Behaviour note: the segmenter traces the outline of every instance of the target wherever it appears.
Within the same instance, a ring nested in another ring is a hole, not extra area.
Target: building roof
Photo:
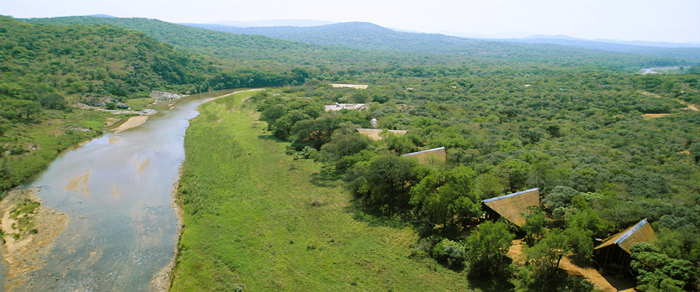
[[[526,218],[520,213],[527,212],[527,208],[533,206],[540,206],[539,193],[539,189],[537,188],[532,189],[488,199],[482,201],[484,204],[517,226],[521,227],[525,224]]]
[[[369,107],[367,104],[343,104],[335,103],[337,104],[329,105],[325,105],[324,107],[325,111],[337,111],[345,109],[352,110],[361,110],[365,109]]]
[[[411,156],[425,153],[439,151],[444,151],[445,149],[445,147],[438,147],[440,148],[435,148],[421,151],[409,153],[401,155],[402,156]]]
[[[367,89],[368,87],[368,85],[349,84],[329,84],[334,88],[348,88],[363,89]]]
[[[384,130],[380,129],[368,129],[358,128],[357,131],[361,134],[366,136],[373,140],[380,140],[384,138],[380,135],[380,134],[384,132]],[[408,132],[405,130],[388,130],[388,132],[393,134],[399,136],[405,135]]]
[[[628,228],[623,231],[612,236],[605,240],[602,244],[595,248],[596,250],[612,245],[617,245],[627,253],[631,253],[630,248],[634,243],[647,242],[651,241],[656,239],[656,235],[650,225],[647,221],[647,219],[644,219],[635,225]]]
[[[446,162],[446,154],[445,147],[441,147],[437,148],[415,152],[409,153],[401,155],[403,157],[412,157],[417,159],[419,163],[434,162]]]

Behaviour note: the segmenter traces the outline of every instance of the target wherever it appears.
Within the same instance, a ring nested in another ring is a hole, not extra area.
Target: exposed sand
[[[116,185],[112,187],[112,194],[113,198],[118,200],[120,196],[119,190],[119,186]]]
[[[115,145],[121,143],[121,142],[123,138],[118,136],[111,136],[109,139],[109,145]]]
[[[658,118],[666,116],[673,115],[669,113],[662,113],[660,114],[644,114],[641,116],[645,119],[649,119]]]
[[[82,193],[87,197],[89,198],[90,196],[89,181],[91,173],[92,172],[87,172],[86,174],[74,178],[63,188],[67,191],[81,192]]]
[[[148,116],[136,116],[130,118],[125,122],[118,127],[114,129],[114,133],[117,133],[125,131],[139,126],[146,122],[148,118]]]
[[[137,161],[135,164],[136,168],[137,166],[137,171],[139,175],[142,175],[150,163],[151,162],[151,158],[150,157],[143,161]]]
[[[18,230],[17,221],[10,216],[16,205],[25,199],[40,202],[36,195],[36,190],[32,189],[11,190],[7,197],[0,201],[0,212],[2,212],[2,228],[4,243],[0,248],[0,252],[8,268],[8,276],[4,287],[6,291],[12,291],[27,280],[26,273],[42,268],[46,263],[44,259],[53,245],[53,241],[65,230],[69,220],[67,214],[41,206],[32,213],[25,215],[34,224],[35,234],[26,230]]]

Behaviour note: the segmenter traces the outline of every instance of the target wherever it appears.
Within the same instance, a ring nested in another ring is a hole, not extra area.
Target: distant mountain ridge
[[[224,25],[238,27],[264,27],[285,26],[308,27],[325,25],[332,24],[335,22],[317,20],[297,19],[277,19],[273,20],[247,21],[220,21],[213,24]]]
[[[117,17],[105,14],[97,14],[93,15],[86,15],[86,17],[92,17],[109,18],[117,18]]]
[[[296,27],[292,26],[274,27],[250,27],[244,28],[213,24],[183,24],[185,25],[227,32],[239,34],[268,36],[273,38],[329,46],[336,46],[363,49],[396,50],[422,52],[445,53],[460,53],[471,50],[479,50],[492,46],[500,41],[500,46],[508,48],[515,48],[516,43],[559,45],[569,47],[614,52],[629,53],[700,61],[700,48],[696,47],[665,48],[584,40],[565,36],[537,36],[533,38],[515,39],[473,39],[437,34],[416,33],[397,31],[366,22],[347,22],[311,27]]]
[[[268,68],[275,67],[305,66],[323,64],[334,67],[343,66],[356,66],[363,63],[370,63],[374,66],[388,65],[409,60],[413,66],[456,64],[470,62],[510,64],[515,63],[581,65],[597,65],[633,71],[646,67],[669,66],[681,65],[688,62],[673,58],[636,55],[546,44],[527,44],[512,42],[468,39],[437,34],[429,34],[400,32],[369,23],[358,22],[333,24],[313,27],[265,27],[243,28],[222,25],[200,24],[180,25],[153,19],[138,18],[66,17],[26,19],[21,21],[36,24],[73,25],[109,24],[140,31],[156,39],[194,52],[206,54],[250,65],[256,62],[262,67]]]
[[[652,44],[649,42],[614,42],[596,41],[581,39],[565,36],[532,36],[532,37],[520,39],[504,39],[504,41],[523,43],[540,44],[550,44],[614,52],[622,52],[656,56],[677,58],[700,61],[700,47],[694,47],[689,44],[675,44],[677,47],[664,47],[636,45],[634,44]],[[663,43],[654,43],[660,45]]]

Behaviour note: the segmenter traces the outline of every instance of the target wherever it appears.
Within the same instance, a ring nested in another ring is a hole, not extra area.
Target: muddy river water
[[[64,232],[56,238],[45,260],[46,264],[43,268],[27,273],[16,291],[151,291],[155,289],[151,282],[155,276],[172,262],[178,238],[178,220],[174,209],[171,204],[173,187],[179,176],[179,168],[184,158],[184,136],[190,120],[198,115],[195,107],[211,98],[231,93],[227,91],[193,96],[171,101],[162,102],[156,105],[157,114],[149,116],[146,122],[135,128],[116,133],[110,132],[77,148],[63,153],[41,174],[27,186],[39,189],[38,196],[45,206],[67,214],[70,220]]]

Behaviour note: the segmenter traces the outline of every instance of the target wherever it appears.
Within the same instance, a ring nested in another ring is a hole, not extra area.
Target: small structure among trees
[[[345,104],[335,103],[337,104],[329,105],[325,105],[324,108],[325,111],[339,111],[344,109],[351,110],[364,110],[369,108],[369,105],[365,104]]]
[[[519,227],[522,227],[526,222],[526,218],[523,214],[527,213],[529,207],[536,206],[540,207],[540,199],[539,195],[540,191],[538,188],[534,188],[528,190],[483,200],[484,209],[486,213],[486,219],[495,220],[502,217]]]
[[[378,140],[382,140],[384,137],[383,138],[381,134],[385,131],[381,129],[368,129],[358,128],[357,131],[361,134],[368,137],[374,141]],[[390,133],[397,136],[402,136],[406,134],[408,132],[405,130],[387,130],[389,134]]]
[[[603,269],[620,272],[629,271],[629,266],[631,259],[631,246],[636,243],[649,242],[656,239],[655,233],[646,218],[635,225],[628,228],[623,231],[608,238],[600,245],[594,248],[596,259]]]
[[[446,163],[446,154],[445,147],[436,148],[422,151],[409,153],[401,155],[403,157],[407,157],[416,158],[420,164],[423,164],[431,162],[439,162]]]
[[[367,89],[368,87],[368,85],[349,84],[329,84],[334,88],[348,88],[363,89]]]

